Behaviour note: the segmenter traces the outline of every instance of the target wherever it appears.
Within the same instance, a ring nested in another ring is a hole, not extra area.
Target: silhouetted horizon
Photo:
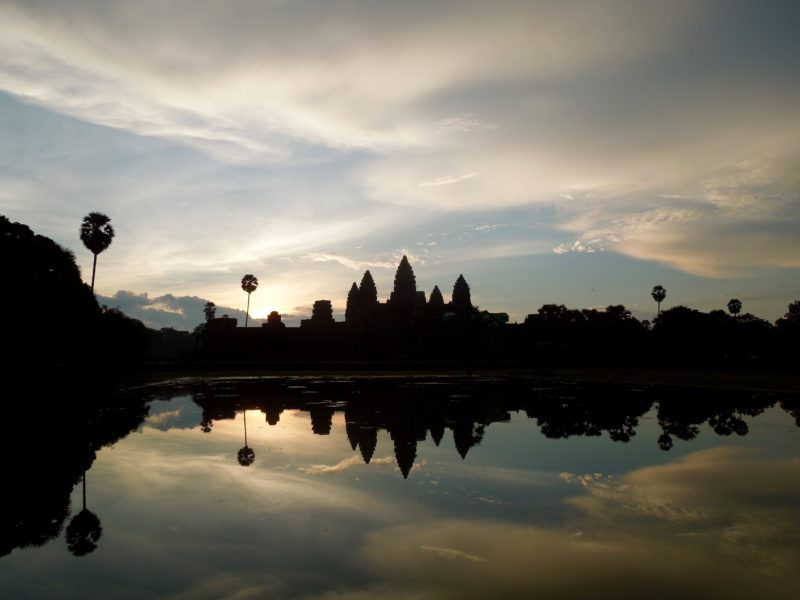
[[[114,309],[101,306],[81,278],[73,256],[53,242],[2,216],[2,252],[11,266],[9,293],[3,297],[3,306],[15,306],[26,299],[35,315],[54,303],[68,311],[68,317],[48,323],[13,321],[7,339],[18,350],[11,355],[11,363],[23,367],[88,362],[111,362],[127,369],[155,361],[212,364],[245,361],[264,364],[339,361],[397,364],[408,362],[470,370],[495,363],[531,366],[686,367],[716,369],[793,370],[800,360],[800,301],[790,302],[786,315],[773,324],[741,310],[744,304],[735,297],[728,302],[728,313],[720,309],[707,314],[681,305],[660,308],[669,291],[659,284],[652,288],[652,299],[658,304],[659,314],[652,324],[635,318],[623,305],[577,310],[558,304],[547,304],[527,316],[524,323],[509,323],[508,313],[487,311],[472,305],[470,284],[462,273],[455,278],[450,302],[445,302],[437,284],[429,295],[417,288],[412,262],[402,256],[388,300],[382,302],[369,270],[350,287],[344,322],[335,322],[331,300],[316,299],[311,317],[302,321],[299,327],[287,327],[277,310],[259,327],[238,327],[238,320],[224,313],[218,317],[216,304],[207,301],[198,315],[199,325],[190,333],[167,328],[156,331]],[[258,287],[258,277],[247,273],[240,284],[248,299]],[[90,241],[88,246],[95,256],[110,243],[113,229],[97,244]],[[92,212],[89,217],[110,228],[107,216]],[[46,286],[42,294],[26,294],[36,286]]]

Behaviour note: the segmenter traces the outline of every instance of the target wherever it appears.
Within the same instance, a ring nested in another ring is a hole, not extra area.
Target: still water
[[[0,598],[573,598],[582,596],[617,598],[800,598],[800,400],[789,394],[697,389],[580,385],[523,379],[379,378],[264,378],[181,380],[122,391],[99,404],[63,403],[6,416],[2,438],[4,485],[0,546]]]

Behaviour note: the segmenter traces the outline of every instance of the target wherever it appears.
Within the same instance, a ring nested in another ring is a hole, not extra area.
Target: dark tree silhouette
[[[788,312],[784,315],[784,319],[792,321],[800,321],[800,300],[796,300],[788,305]]]
[[[394,288],[390,296],[390,303],[396,306],[406,308],[413,308],[416,302],[416,280],[411,266],[406,256],[404,254],[396,272],[394,282]]]
[[[788,305],[787,311],[784,316],[776,321],[776,326],[781,330],[795,330],[800,328],[800,300],[796,300]]]
[[[241,466],[250,466],[254,462],[255,458],[255,453],[253,449],[246,445],[237,452],[237,460]]]
[[[97,255],[109,247],[115,235],[114,229],[110,223],[110,218],[103,213],[95,212],[90,212],[83,220],[80,231],[80,238],[86,248],[90,250],[93,254],[93,263],[91,285],[91,289],[93,293],[96,271]]]
[[[83,506],[81,511],[72,519],[67,528],[66,533],[66,538],[68,549],[74,556],[78,557],[86,555],[94,551],[97,547],[97,543],[102,535],[102,527],[99,518],[93,513],[86,508],[86,472],[84,471],[82,479],[83,493]]]
[[[471,312],[473,308],[471,300],[470,288],[463,276],[464,275],[459,275],[454,285],[452,297],[452,305],[454,310],[459,313]]]
[[[2,346],[6,350],[3,363],[32,365],[55,358],[60,362],[81,359],[94,349],[92,345],[93,337],[86,334],[96,326],[99,309],[97,302],[88,285],[84,284],[73,254],[50,239],[36,234],[24,224],[12,222],[0,214],[0,262],[2,266],[2,292],[0,296],[0,314],[5,316],[2,335]],[[20,306],[25,306],[25,310],[36,317],[31,320],[18,318]],[[62,318],[39,318],[52,312],[54,306]]]
[[[245,327],[247,327],[249,315],[250,294],[256,290],[259,284],[257,277],[251,274],[247,274],[243,276],[241,282],[241,286],[243,290],[247,293],[247,307],[246,314]]]
[[[213,426],[213,420],[209,417],[203,416],[200,425],[201,431],[205,433],[211,433]]]
[[[631,312],[623,305],[609,305],[605,310],[605,315],[609,318],[616,321],[626,321],[632,319]]]
[[[652,298],[656,301],[658,306],[657,313],[659,315],[661,314],[660,307],[661,302],[665,299],[666,295],[666,289],[660,285],[656,285],[652,290],[651,294]]]
[[[243,410],[244,436],[245,445],[237,453],[237,460],[241,466],[250,466],[255,461],[255,453],[253,449],[248,446],[246,420],[246,410]]]
[[[69,550],[74,556],[78,557],[86,555],[94,551],[102,534],[102,527],[99,518],[89,510],[83,509],[75,516],[67,527],[66,536],[67,545]]]
[[[216,306],[214,302],[208,302],[204,305],[203,310],[206,322],[210,321],[211,319],[215,318],[216,310]]]
[[[731,299],[727,304],[728,311],[733,315],[738,315],[742,308],[742,302],[738,299]]]
[[[357,322],[360,318],[361,314],[361,300],[359,288],[354,281],[348,293],[346,306],[345,317],[346,322],[351,323]]]

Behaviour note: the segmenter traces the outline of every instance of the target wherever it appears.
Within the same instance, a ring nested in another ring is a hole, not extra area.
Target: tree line
[[[302,322],[299,331],[274,327],[280,316],[265,325],[260,335],[236,336],[235,322],[220,323],[207,348],[212,356],[291,361],[304,360],[404,361],[411,363],[450,363],[456,366],[497,362],[521,362],[536,366],[608,365],[613,366],[685,366],[719,368],[786,368],[797,364],[800,333],[800,301],[791,302],[785,315],[773,324],[743,310],[743,303],[734,297],[727,304],[727,313],[721,309],[704,312],[680,305],[662,309],[668,290],[659,284],[649,292],[657,307],[657,316],[651,321],[638,319],[623,305],[611,305],[601,309],[573,309],[561,304],[544,304],[534,313],[528,314],[522,324],[509,324],[506,313],[491,313],[472,304],[470,287],[462,273],[456,278],[449,303],[445,301],[438,284],[428,296],[417,288],[415,274],[408,258],[403,256],[396,270],[393,287],[386,301],[381,303],[372,273],[365,271],[359,283],[353,282],[348,290],[344,322],[334,323],[330,300],[316,300],[311,318]]]
[[[344,322],[335,324],[330,300],[316,300],[312,314],[299,328],[286,328],[277,312],[271,313],[264,327],[243,337],[235,329],[235,319],[216,319],[216,306],[209,301],[204,308],[205,325],[191,334],[170,329],[154,330],[112,308],[98,305],[93,293],[98,255],[109,247],[115,235],[108,216],[93,211],[81,223],[80,237],[93,256],[91,285],[84,284],[73,253],[24,225],[0,216],[0,253],[6,258],[8,290],[0,299],[4,315],[15,315],[23,305],[35,319],[8,318],[6,328],[6,347],[12,350],[3,365],[13,372],[17,367],[74,363],[133,365],[149,359],[247,360],[314,361],[395,361],[424,364],[449,363],[458,366],[497,362],[537,365],[682,365],[719,368],[793,368],[798,367],[800,331],[800,300],[789,304],[786,314],[773,324],[744,311],[742,302],[733,297],[725,310],[703,312],[681,305],[661,310],[668,291],[659,284],[650,291],[659,312],[652,322],[638,319],[623,305],[612,305],[602,309],[571,309],[562,304],[545,304],[519,324],[507,324],[508,315],[482,310],[472,303],[470,287],[462,273],[457,277],[448,303],[437,284],[428,295],[417,287],[414,271],[406,255],[401,258],[387,302],[381,302],[373,276],[368,270],[349,288]],[[260,283],[254,274],[245,274],[240,285],[249,298]]]

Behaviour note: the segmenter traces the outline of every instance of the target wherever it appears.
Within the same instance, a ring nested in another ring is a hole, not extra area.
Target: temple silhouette
[[[574,310],[562,304],[544,304],[520,323],[510,323],[508,313],[483,310],[473,305],[470,286],[463,274],[456,277],[449,302],[437,285],[428,293],[418,289],[413,268],[405,255],[398,264],[392,289],[382,302],[370,271],[349,287],[343,321],[336,321],[331,300],[318,298],[313,304],[312,314],[297,327],[287,327],[275,310],[261,327],[239,327],[236,319],[215,316],[214,304],[209,301],[203,311],[206,320],[192,332],[166,328],[155,330],[113,308],[99,305],[89,286],[84,283],[72,253],[45,237],[0,215],[0,255],[8,266],[6,293],[0,295],[0,309],[8,316],[24,305],[33,319],[11,318],[5,320],[3,342],[5,357],[0,366],[10,380],[68,375],[85,366],[95,377],[142,368],[194,368],[357,369],[428,368],[461,372],[481,368],[539,369],[552,367],[683,368],[730,371],[800,372],[800,300],[789,303],[787,313],[773,324],[742,310],[742,301],[732,298],[724,309],[703,312],[681,305],[661,309],[667,290],[655,285],[651,294],[660,312],[652,323],[638,319],[622,305]],[[252,291],[258,279],[249,274],[244,289]],[[59,318],[43,318],[51,313],[58,306]]]
[[[483,311],[472,305],[469,285],[463,275],[459,275],[454,284],[451,301],[446,303],[439,287],[435,285],[427,298],[425,291],[417,289],[416,278],[408,258],[404,254],[397,269],[392,290],[386,302],[381,302],[372,274],[367,269],[359,283],[353,282],[348,294],[344,321],[334,321],[332,301],[320,298],[314,302],[310,318],[301,320],[299,327],[287,327],[277,312],[273,311],[261,328],[238,328],[238,320],[226,317],[208,319],[198,347],[202,357],[271,357],[283,360],[301,360],[362,359],[439,360],[462,361],[468,358],[474,344],[485,341],[509,321],[508,313]]]
[[[680,305],[661,311],[665,290],[660,286],[654,287],[653,298],[658,301],[659,314],[653,323],[637,319],[623,305],[612,305],[602,309],[571,309],[559,304],[545,304],[520,323],[510,323],[508,313],[483,310],[473,305],[470,287],[463,274],[457,276],[448,303],[437,284],[427,297],[425,291],[417,289],[415,273],[407,257],[403,256],[396,270],[393,288],[385,302],[381,302],[373,277],[368,269],[359,282],[353,282],[348,292],[344,321],[335,322],[331,300],[315,300],[311,317],[302,320],[299,327],[286,327],[277,311],[259,328],[238,327],[236,318],[208,318],[191,358],[211,364],[218,361],[251,361],[288,366],[294,363],[312,363],[318,366],[352,363],[361,366],[388,364],[450,367],[456,369],[498,365],[559,366],[670,366],[733,369],[793,368],[800,360],[796,342],[800,334],[800,302],[792,303],[786,316],[773,325],[748,313],[741,314],[741,301],[729,301],[729,314],[719,309],[706,314]]]

